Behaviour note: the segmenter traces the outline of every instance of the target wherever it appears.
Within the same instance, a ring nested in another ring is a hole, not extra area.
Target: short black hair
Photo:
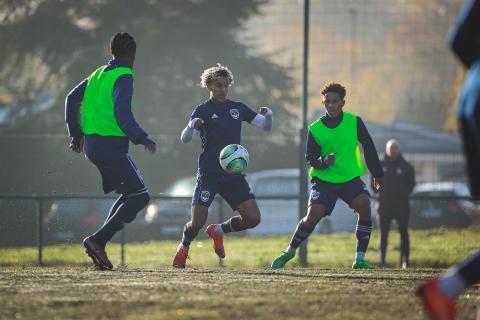
[[[131,55],[135,53],[136,49],[136,43],[134,38],[129,34],[125,32],[119,32],[112,37],[110,41],[110,47],[112,55]]]
[[[332,82],[327,83],[322,87],[320,91],[322,95],[324,95],[328,92],[336,92],[339,96],[341,100],[345,100],[344,99],[346,95],[346,89],[344,86],[339,83],[335,82],[332,81]]]

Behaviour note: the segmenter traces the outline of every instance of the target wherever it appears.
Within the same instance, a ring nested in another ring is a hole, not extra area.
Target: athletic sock
[[[457,267],[453,267],[446,272],[439,280],[438,285],[440,291],[450,298],[455,299],[464,291],[466,287],[466,283],[462,277],[459,273]]]
[[[184,248],[184,249],[188,250],[189,247],[192,241],[194,240],[198,233],[198,231],[196,232],[193,231],[192,228],[187,228],[187,226],[185,226],[183,232],[181,243]]]
[[[93,236],[98,242],[100,244],[104,246],[115,234],[122,229],[129,223],[134,220],[139,211],[143,209],[148,203],[150,199],[148,192],[149,191],[145,189],[140,192],[133,194],[125,196],[126,198],[123,203],[119,205],[115,213],[105,223]]]
[[[372,224],[370,220],[358,220],[356,228],[356,234],[357,242],[356,255],[355,259],[358,260],[362,260],[366,257],[365,256],[369,243],[370,237],[372,230]]]
[[[215,232],[216,234],[222,236],[220,235],[224,235],[223,228],[222,230],[222,225],[220,224],[216,224],[215,227]]]
[[[289,245],[286,251],[289,255],[294,256],[296,255],[296,249],[298,248],[295,248],[290,245]]]
[[[300,220],[294,233],[291,239],[289,247],[286,251],[290,253],[289,250],[295,249],[299,247],[302,242],[313,232],[314,228],[311,229],[311,230],[306,227],[303,220],[304,219]]]
[[[244,230],[246,228],[242,228],[241,221],[241,217],[239,216],[234,216],[227,221],[221,224],[221,228],[224,234],[225,233],[236,232]]]

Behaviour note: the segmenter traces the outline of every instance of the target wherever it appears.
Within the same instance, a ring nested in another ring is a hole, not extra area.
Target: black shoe
[[[83,240],[83,244],[86,249],[87,255],[91,258],[93,262],[96,267],[102,270],[113,270],[113,265],[109,260],[105,251],[104,248],[95,241],[91,235]]]

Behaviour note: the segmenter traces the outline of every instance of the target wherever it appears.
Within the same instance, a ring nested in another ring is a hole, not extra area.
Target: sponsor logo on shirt
[[[216,116],[216,113],[214,113],[211,118],[212,119],[214,119],[219,118],[217,114]]]
[[[233,119],[238,119],[239,117],[239,113],[238,109],[234,108],[236,109],[230,109],[230,114]]]

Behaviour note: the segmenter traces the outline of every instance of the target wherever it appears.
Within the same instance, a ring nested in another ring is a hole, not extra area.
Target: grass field
[[[426,278],[441,271],[431,266],[446,266],[461,259],[478,247],[480,236],[476,229],[412,231],[412,268],[405,270],[398,269],[398,233],[392,233],[389,260],[394,268],[365,271],[354,271],[349,268],[354,255],[354,240],[351,234],[338,234],[327,236],[313,236],[309,243],[309,268],[299,268],[295,260],[286,270],[274,271],[267,268],[268,263],[288,244],[288,237],[263,238],[226,238],[227,258],[223,267],[219,267],[210,242],[203,240],[197,241],[190,251],[192,258],[186,271],[169,268],[177,242],[166,241],[126,245],[127,265],[110,272],[94,271],[79,245],[46,247],[45,252],[46,267],[35,267],[35,252],[34,248],[16,249],[0,249],[0,319],[314,319],[427,319],[414,294],[415,288]],[[479,303],[478,286],[466,291],[459,300],[459,319],[475,319]],[[377,242],[374,236],[367,256],[372,263],[378,262]],[[115,265],[119,263],[118,245],[107,248]]]

